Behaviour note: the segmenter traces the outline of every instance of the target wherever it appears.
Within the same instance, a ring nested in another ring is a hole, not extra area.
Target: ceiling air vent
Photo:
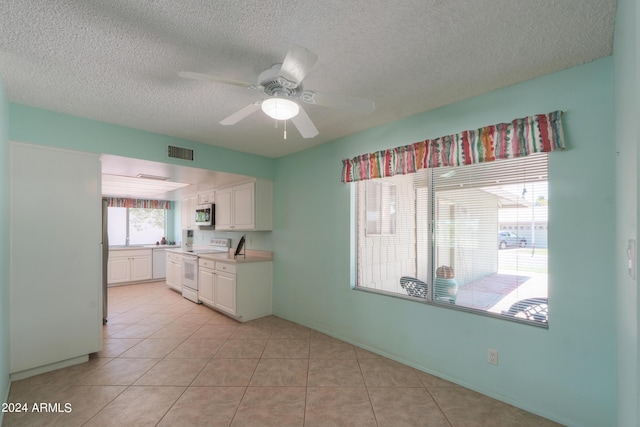
[[[174,146],[168,145],[168,158],[175,158],[185,160],[194,161],[194,151],[191,149]]]

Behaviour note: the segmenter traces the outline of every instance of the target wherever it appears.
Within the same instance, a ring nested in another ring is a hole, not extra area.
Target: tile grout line
[[[453,423],[452,423],[447,415],[431,392],[430,388],[425,386],[426,392],[430,395],[436,406],[444,418],[450,426],[453,426]]]
[[[209,362],[213,359],[214,354],[208,360],[208,362],[204,364],[196,374],[191,380],[188,385],[184,387],[184,389],[176,399],[169,407],[155,425],[159,425],[166,416],[191,386],[200,373],[202,372]],[[199,328],[195,330],[190,334],[185,337],[179,344],[165,355],[162,360],[167,360],[167,356],[172,352],[178,347],[185,342],[191,337],[207,323],[205,323]]]
[[[358,356],[356,351],[356,357],[361,376],[362,376],[363,381],[367,394],[369,401],[369,403],[376,425],[379,425],[377,418],[375,409],[373,408],[373,404],[371,400],[371,396],[369,391],[369,387],[367,384],[364,373],[362,371],[362,367],[360,362],[360,358]],[[354,350],[355,352],[355,347]]]
[[[141,378],[163,360],[165,360],[167,355],[171,353],[176,348],[199,330],[201,328],[198,328],[188,335],[173,348],[164,356],[162,358],[158,358],[158,361],[147,369],[141,375],[134,379],[132,383],[128,385],[125,385],[125,388],[97,411],[86,421],[82,424],[85,425],[119,397],[132,387],[135,386],[135,382]],[[181,316],[166,324],[162,325],[162,327],[145,338],[141,338],[141,341],[130,348],[123,351],[114,357],[108,362],[105,365],[116,359],[128,359],[121,356],[129,350],[147,339],[151,339],[151,335],[166,327],[177,320],[188,312],[184,312]],[[164,413],[155,425],[160,423],[161,421],[184,393],[185,393],[189,386],[186,386],[183,391],[168,409]],[[125,313],[135,309],[135,307],[125,312]],[[149,313],[148,317],[155,313]],[[190,384],[196,379],[194,378]],[[205,364],[201,370],[204,369]],[[131,325],[133,326],[139,323]]]

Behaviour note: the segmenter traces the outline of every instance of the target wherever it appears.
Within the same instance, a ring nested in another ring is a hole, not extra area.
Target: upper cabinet
[[[199,228],[195,225],[195,211],[198,204],[198,199],[195,195],[181,201],[181,223],[182,229],[195,229]]]
[[[216,217],[215,229],[220,230],[247,231],[265,231],[272,230],[273,202],[273,185],[271,181],[259,179],[249,182],[215,190]]]
[[[215,192],[216,191],[213,190],[209,191],[198,193],[197,200],[198,205],[213,204],[214,202],[215,196]]]

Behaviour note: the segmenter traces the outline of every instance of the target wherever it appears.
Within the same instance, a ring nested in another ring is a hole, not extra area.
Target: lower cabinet
[[[152,280],[152,254],[151,250],[141,249],[135,250],[113,250],[109,252],[108,268],[107,270],[108,284],[113,284],[127,282],[148,280]]]
[[[119,283],[130,281],[130,257],[117,257],[110,255],[108,262],[108,284]]]
[[[199,261],[198,295],[199,300],[204,304],[213,307],[215,306],[214,291],[216,275],[215,274],[215,261],[205,260],[200,258]]]
[[[228,263],[201,258],[199,260],[199,299],[202,303],[242,322],[251,320],[272,314],[272,261],[239,263]]]
[[[166,277],[165,281],[169,287],[179,292],[182,292],[182,254],[173,253],[168,251],[166,253],[166,258],[167,262],[166,267]]]
[[[220,310],[237,317],[236,291],[237,287],[235,274],[226,273],[218,270],[217,273],[217,277],[215,289],[216,293],[216,302],[215,307]]]

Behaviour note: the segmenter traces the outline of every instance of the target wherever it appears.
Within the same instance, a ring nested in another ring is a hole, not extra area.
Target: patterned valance
[[[468,130],[460,133],[367,154],[343,160],[342,183],[413,173],[420,169],[447,166],[458,166],[526,156],[534,153],[554,151],[565,147],[561,120],[562,110],[550,113],[531,116],[474,130]]]
[[[108,202],[108,207],[138,208],[155,209],[171,209],[171,201],[156,200],[140,199],[122,198],[108,197],[106,199]]]

